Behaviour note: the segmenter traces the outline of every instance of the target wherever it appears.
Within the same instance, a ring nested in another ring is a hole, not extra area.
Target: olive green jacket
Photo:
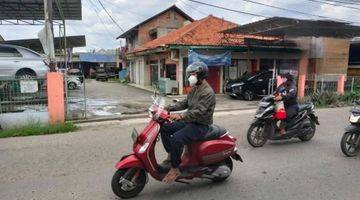
[[[216,103],[215,93],[208,83],[204,80],[203,83],[193,88],[192,90],[183,101],[178,102],[174,105],[166,107],[170,111],[188,110],[181,114],[183,120],[187,122],[193,122],[206,125],[210,125],[213,124],[213,115]]]

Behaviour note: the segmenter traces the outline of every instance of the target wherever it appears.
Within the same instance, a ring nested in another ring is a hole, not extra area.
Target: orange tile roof
[[[133,52],[137,52],[156,48],[162,46],[171,44],[184,45],[224,45],[223,39],[223,35],[220,31],[236,27],[238,25],[226,20],[209,15],[209,16],[204,18],[200,20],[195,21],[176,30],[171,32],[164,36],[151,41],[133,50]]]

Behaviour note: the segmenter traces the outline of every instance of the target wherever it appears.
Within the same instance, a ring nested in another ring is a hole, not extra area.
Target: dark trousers
[[[184,145],[190,144],[191,143],[202,139],[209,130],[209,126],[200,124],[180,121],[176,121],[176,122],[165,124],[162,127],[161,132],[161,136],[164,147],[166,151],[170,154],[171,162],[172,167],[176,168],[180,165],[181,161],[181,157]]]
[[[299,108],[298,104],[294,104],[296,105],[287,106],[285,107],[286,115],[286,119],[281,121],[280,126],[280,128],[285,128],[287,123],[288,123],[297,115]]]

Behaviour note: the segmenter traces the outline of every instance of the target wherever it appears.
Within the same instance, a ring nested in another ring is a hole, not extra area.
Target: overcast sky
[[[202,5],[185,0],[100,0],[123,29],[127,30],[137,24],[171,6],[175,4],[194,19],[199,19],[211,14],[239,24],[244,24],[262,19],[263,18],[242,14],[236,13]],[[114,39],[123,32],[110,20],[110,19],[102,8],[97,0],[82,0],[82,21],[67,21],[67,35],[86,35],[87,46],[84,48],[79,48],[74,51],[85,51],[102,48],[107,49],[112,49],[120,46],[120,40]],[[268,4],[275,6],[323,16],[355,22],[360,26],[360,2],[358,5],[354,4],[348,5],[337,3],[346,6],[359,8],[358,9],[348,8],[320,3],[307,0],[251,0],[258,2]],[[272,8],[255,4],[241,0],[198,0],[205,2],[229,8],[266,16],[280,16],[298,18],[303,18],[322,19],[316,17]],[[36,38],[41,26],[7,26],[2,25],[0,28],[0,34],[6,40]],[[356,1],[354,0],[340,0],[343,1]],[[56,37],[59,32],[55,30]],[[317,1],[326,1],[324,0],[314,0]]]

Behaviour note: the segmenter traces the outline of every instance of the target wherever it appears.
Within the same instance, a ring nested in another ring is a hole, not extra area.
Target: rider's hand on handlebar
[[[173,120],[177,121],[182,119],[182,116],[179,114],[175,114],[177,113],[173,114],[170,114],[170,119]]]
[[[281,95],[277,95],[274,99],[276,101],[281,101],[282,100],[282,96]]]

